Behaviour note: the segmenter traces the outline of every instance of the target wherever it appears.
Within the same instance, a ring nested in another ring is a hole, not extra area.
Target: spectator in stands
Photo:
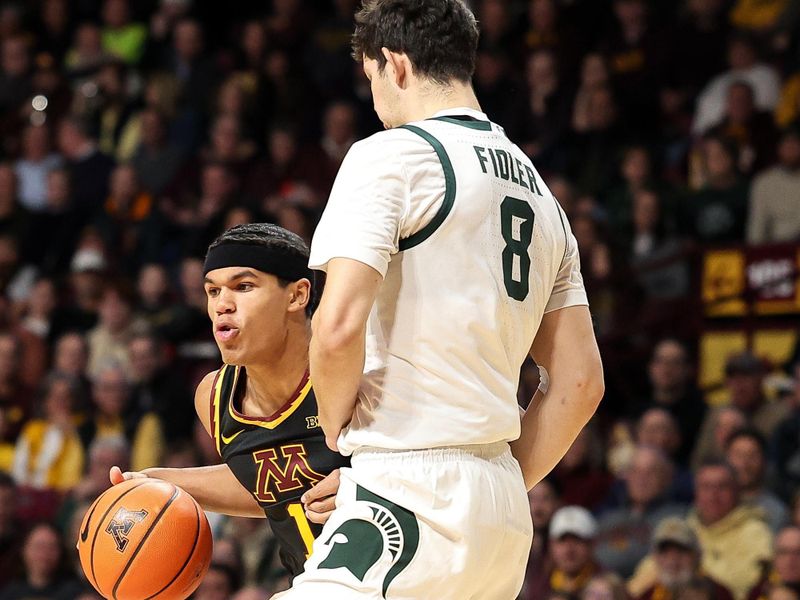
[[[747,210],[748,187],[738,170],[738,147],[734,141],[717,135],[710,135],[701,141],[697,155],[699,167],[693,177],[698,178],[697,190],[688,194],[684,201],[683,214],[683,225],[686,232],[702,243],[738,243],[744,241]]]
[[[668,457],[659,450],[645,446],[640,446],[635,449],[631,463],[622,477],[619,495],[623,497],[616,507],[603,513],[599,519],[595,553],[598,562],[606,568],[627,578],[633,574],[635,568],[648,552],[652,532],[662,519],[669,516],[684,516],[687,506],[673,503],[669,497],[673,482],[674,468]]]
[[[636,580],[629,589],[637,600],[676,600],[680,598],[702,598],[706,600],[734,600],[730,591],[703,573],[700,567],[702,550],[694,531],[685,520],[677,517],[668,517],[659,523],[652,536],[652,563],[654,570],[653,582],[642,591],[636,588],[642,584]]]
[[[9,163],[0,163],[0,233],[11,236],[18,242],[23,241],[29,231],[29,220],[25,210],[21,208],[18,201],[17,180],[13,165]]]
[[[102,12],[104,27],[102,33],[102,41],[103,49],[109,54],[121,59],[128,64],[134,65],[139,62],[144,52],[147,35],[147,29],[143,24],[132,22],[130,18],[130,8],[128,0],[105,0]]]
[[[558,67],[560,58],[550,49],[543,48],[530,54],[527,60],[526,77],[527,91],[526,102],[516,125],[509,129],[516,138],[518,144],[532,159],[540,170],[563,169],[565,158],[561,147],[569,129],[572,110],[572,94],[565,83]],[[539,4],[552,4],[552,0],[542,0]]]
[[[767,449],[766,440],[760,432],[753,428],[744,428],[736,431],[729,436],[726,443],[726,460],[733,468],[736,473],[742,503],[760,509],[772,532],[776,533],[789,522],[789,512],[787,506],[774,494],[769,490],[766,484],[767,472]]]
[[[24,101],[29,98],[31,91],[30,71],[31,67],[30,50],[28,42],[23,35],[14,35],[3,39],[0,45],[0,110],[5,118],[14,113]]]
[[[780,87],[780,77],[775,68],[765,62],[761,62],[755,41],[747,35],[741,33],[731,37],[728,46],[728,60],[729,70],[712,79],[704,88],[697,99],[697,107],[692,128],[694,135],[701,135],[719,123],[723,118],[728,89],[733,82],[742,81],[748,83],[753,88],[755,105],[759,110],[772,111],[778,103]]]
[[[794,508],[798,506],[795,502],[798,497],[797,492],[800,487],[800,447],[797,442],[800,437],[800,357],[794,361],[790,371],[793,376],[793,389],[788,401],[791,407],[791,413],[777,426],[771,441],[771,453],[776,469],[776,489],[784,500],[793,502]],[[794,522],[800,526],[800,511],[795,510]]]
[[[795,197],[797,191],[800,187],[800,121],[796,124],[783,129],[777,151],[779,163],[759,174],[754,180],[750,193],[750,209],[747,228],[747,241],[751,244],[763,244],[796,241],[800,240],[800,213]]]
[[[138,117],[140,144],[133,157],[132,163],[145,190],[157,197],[164,192],[177,175],[183,161],[182,151],[168,140],[166,117],[154,107],[145,109]]]
[[[43,272],[49,274],[58,274],[68,270],[84,218],[73,206],[69,171],[64,166],[52,170],[48,173],[46,183],[46,205],[43,211],[33,214],[31,230],[36,232],[36,237],[32,236],[28,243],[23,245],[25,254],[30,264],[34,264]],[[42,239],[48,240],[47,244],[37,243]]]
[[[16,517],[16,511],[18,492],[16,485],[12,477],[6,473],[0,471],[0,591],[15,575],[16,560],[22,538],[22,530],[20,522]]]
[[[679,452],[682,446],[682,434],[677,420],[673,414],[663,407],[654,406],[643,413],[636,423],[635,432],[635,442],[639,445],[649,446],[660,450],[670,459],[675,467],[671,497],[677,501],[684,502],[691,501],[693,495],[692,488],[692,476],[687,467],[688,460],[680,461]]]
[[[613,481],[611,476],[602,466],[602,448],[600,439],[594,425],[590,423],[579,434],[568,451],[552,472],[552,476],[561,491],[561,497],[564,504],[576,504],[590,509],[598,506],[606,496]]]
[[[143,322],[134,315],[135,298],[131,289],[124,281],[106,283],[103,290],[98,308],[98,314],[99,318],[97,326],[88,333],[87,338],[89,349],[89,360],[87,370],[88,375],[93,378],[98,375],[102,366],[110,360],[116,361],[126,372],[129,366],[128,343],[135,332],[143,327]]]
[[[214,562],[212,563],[201,584],[193,596],[197,600],[229,600],[238,587],[240,575],[230,566]]]
[[[61,594],[67,594],[77,584],[66,576],[66,554],[60,532],[52,524],[40,523],[31,529],[25,538],[22,549],[23,577],[6,585],[0,592],[0,600],[26,600],[32,598],[57,598]]]
[[[58,142],[60,150],[66,159],[69,173],[72,196],[75,208],[87,218],[101,207],[107,196],[109,178],[114,165],[113,159],[100,152],[86,122],[80,118],[73,116],[65,119],[60,123],[58,131]]]
[[[675,456],[678,464],[686,464],[697,433],[701,427],[706,409],[706,405],[693,380],[694,374],[687,347],[680,341],[673,338],[665,338],[658,342],[653,351],[648,367],[648,376],[651,390],[648,405],[665,408],[676,418],[683,433],[683,441]],[[631,407],[631,412],[635,413],[638,407]]]
[[[162,240],[164,236],[164,221],[151,194],[141,188],[135,168],[131,165],[122,164],[116,167],[111,175],[109,196],[95,220],[95,226],[106,247],[114,252],[113,258],[118,268],[128,274],[138,271],[142,264],[157,261],[162,251]]]
[[[21,350],[20,342],[17,337],[10,333],[0,333],[0,407],[3,411],[4,430],[2,441],[13,442],[33,410],[33,391],[22,382],[19,373]]]
[[[80,390],[75,380],[65,375],[52,374],[44,382],[41,396],[42,416],[28,420],[16,443],[12,473],[19,485],[39,489],[46,489],[66,492],[79,483],[84,469],[85,458],[81,441],[76,429],[75,408],[80,404],[79,397]]]
[[[23,130],[22,139],[22,152],[14,167],[18,183],[18,198],[23,207],[31,211],[38,212],[44,211],[47,206],[47,180],[49,172],[62,165],[62,158],[50,149],[50,129],[45,125],[36,125],[30,124]]]
[[[753,88],[747,83],[738,81],[730,84],[728,88],[724,115],[720,123],[711,129],[710,133],[731,139],[737,144],[739,161],[737,166],[741,172],[749,176],[773,164],[775,157],[775,149],[777,137],[777,131],[774,126],[771,112],[756,110]]]
[[[712,463],[703,464],[696,472],[694,509],[689,517],[689,523],[697,534],[702,550],[702,566],[705,573],[729,589],[737,600],[743,599],[751,588],[759,580],[764,569],[772,557],[772,535],[768,527],[753,508],[744,504],[740,500],[735,473],[727,463]]]
[[[763,386],[764,378],[767,373],[764,361],[757,357],[748,350],[730,357],[726,363],[725,372],[725,386],[729,393],[730,405],[742,411],[753,426],[767,439],[771,438],[776,426],[789,414],[790,408],[788,403],[779,399],[774,402],[769,402],[765,396]],[[705,434],[708,425],[704,424],[703,430]]]
[[[36,37],[37,41],[36,54],[48,55],[57,65],[61,65],[69,47],[71,30],[70,15],[66,0],[46,0],[42,3],[38,18],[39,22],[36,28]]]
[[[621,577],[614,573],[607,572],[595,576],[591,579],[584,589],[581,595],[581,600],[629,600],[625,585]]]
[[[132,404],[143,413],[153,412],[158,415],[164,427],[164,434],[171,444],[190,439],[195,415],[192,393],[179,375],[167,362],[164,345],[160,338],[151,333],[144,332],[133,335],[128,345],[128,353],[130,360],[130,373],[133,385],[132,390]]]
[[[20,341],[21,349],[20,363],[26,367],[20,370],[20,379],[29,388],[35,388],[40,382],[47,368],[49,360],[49,351],[48,342],[55,308],[58,300],[56,286],[54,280],[46,277],[39,277],[33,284],[27,298],[15,307],[19,311],[18,324],[15,330]]]
[[[178,21],[174,26],[172,38],[172,46],[161,60],[178,79],[181,84],[181,105],[200,115],[205,115],[210,106],[217,77],[213,64],[204,54],[205,44],[205,37],[202,26],[197,20],[187,17]]]
[[[575,127],[568,141],[569,155],[569,162],[566,173],[573,179],[580,190],[588,194],[594,194],[609,189],[614,177],[618,156],[628,140],[623,121],[620,117],[620,108],[613,90],[609,85],[595,87],[587,92],[585,103],[585,122],[580,122],[580,128]]]
[[[138,298],[137,311],[147,323],[150,329],[155,330],[162,326],[169,320],[174,304],[174,300],[168,274],[164,265],[158,262],[154,262],[143,265],[139,272],[137,280],[137,294]]]
[[[786,586],[793,590],[795,594],[800,594],[800,529],[795,525],[790,525],[780,530],[775,537],[774,556],[771,569],[762,580],[748,593],[748,600],[759,600],[766,598],[770,589],[777,586]]]
[[[550,526],[550,546],[552,554],[552,567],[542,588],[530,591],[530,598],[549,598],[551,593],[564,594],[571,598],[579,597],[593,576],[602,571],[594,557],[594,540],[597,533],[597,523],[589,511],[579,506],[566,506],[559,509],[553,516]]]
[[[165,445],[163,424],[155,413],[139,411],[131,404],[130,388],[122,368],[112,363],[105,363],[93,379],[92,397],[94,404],[94,415],[80,426],[79,433],[85,447],[89,448],[95,440],[109,438],[122,438],[131,446],[131,470],[141,470],[161,463]]]
[[[708,413],[696,442],[691,461],[692,468],[695,469],[704,462],[714,460],[724,460],[726,443],[729,437],[736,431],[750,425],[747,415],[738,407],[729,405],[717,407]]]
[[[599,44],[609,65],[613,84],[618,93],[622,113],[633,128],[642,133],[654,131],[658,112],[658,94],[666,64],[665,42],[651,15],[652,10],[644,0],[613,0],[614,21]]]
[[[85,94],[90,88],[80,89],[80,84],[85,81],[99,69],[109,58],[103,48],[101,31],[96,23],[87,21],[79,24],[75,31],[73,42],[66,55],[65,64],[68,76],[74,80],[75,86],[80,92]]]

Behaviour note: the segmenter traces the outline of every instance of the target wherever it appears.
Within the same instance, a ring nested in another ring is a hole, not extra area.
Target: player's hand
[[[324,524],[328,519],[335,508],[335,501],[339,486],[340,480],[340,476],[339,469],[335,469],[321,481],[302,495],[301,500],[304,506],[306,517],[312,522],[320,524]]]
[[[148,478],[148,474],[141,472],[122,472],[118,466],[112,466],[109,472],[109,478],[112,485],[116,485],[125,481],[138,478]]]

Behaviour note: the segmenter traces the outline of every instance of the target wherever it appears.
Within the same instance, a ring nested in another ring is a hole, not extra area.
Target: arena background
[[[800,237],[800,2],[791,0],[474,0],[482,31],[474,84],[483,109],[528,153],[569,216],[580,247],[583,271],[605,365],[607,393],[598,414],[548,480],[530,494],[537,532],[523,598],[722,598],[797,597],[800,590],[800,530],[783,531],[776,546],[771,536],[800,521],[800,359],[798,353]],[[219,359],[207,321],[201,269],[204,249],[217,234],[233,224],[257,220],[273,221],[310,239],[341,160],[352,142],[377,131],[368,84],[348,48],[356,1],[23,0],[0,2],[0,576],[0,599],[96,598],[80,576],[73,547],[78,523],[88,503],[108,486],[108,467],[195,466],[219,460],[193,413],[192,389]],[[211,517],[215,538],[214,564],[196,599],[263,598],[287,585],[264,521]],[[700,584],[685,589],[661,585],[651,556],[663,541],[695,547],[683,526],[699,535]],[[734,465],[737,490],[702,485],[693,493],[698,474],[724,458]],[[535,365],[523,367],[519,399],[524,406],[538,383]],[[664,535],[652,540],[658,521],[668,515],[687,516]],[[547,536],[552,513],[563,504],[591,510],[562,512],[555,536]],[[717,521],[707,513],[726,505]]]

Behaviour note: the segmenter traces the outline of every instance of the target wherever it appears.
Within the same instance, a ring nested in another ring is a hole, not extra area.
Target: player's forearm
[[[312,336],[310,348],[310,370],[318,404],[320,421],[329,446],[335,449],[335,441],[343,427],[349,423],[352,417],[364,365],[365,347],[365,332],[363,328],[357,331],[348,332],[347,335],[331,335],[323,327]]]
[[[521,420],[521,436],[511,444],[512,453],[521,466],[527,489],[531,488],[548,474],[562,458],[596,410],[602,396],[602,382],[574,380],[560,384],[552,381],[546,395],[537,390]]]
[[[252,517],[265,517],[265,514],[250,492],[241,485],[226,464],[191,468],[152,468],[142,471],[150,477],[161,479],[179,486],[191,495],[200,505],[205,510],[233,516]]]

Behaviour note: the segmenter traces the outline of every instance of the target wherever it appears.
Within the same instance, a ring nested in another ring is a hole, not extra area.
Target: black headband
[[[282,251],[260,245],[230,243],[219,245],[209,250],[205,260],[203,272],[205,276],[211,271],[222,268],[231,267],[249,267],[288,281],[296,281],[302,278],[311,279],[311,271],[307,265],[308,259],[304,257],[287,255]]]

